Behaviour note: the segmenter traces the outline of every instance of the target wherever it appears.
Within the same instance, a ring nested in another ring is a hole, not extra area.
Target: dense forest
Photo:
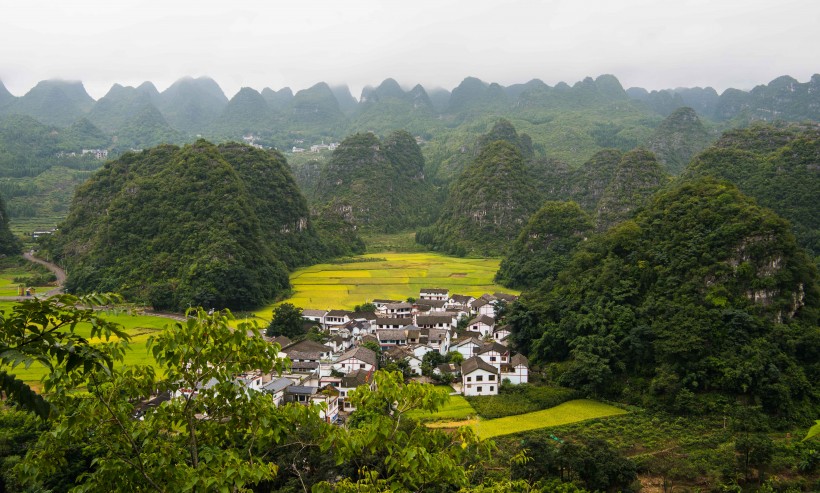
[[[679,174],[691,156],[703,149],[724,129],[743,126],[754,120],[806,121],[815,118],[813,101],[820,75],[803,84],[785,76],[747,92],[728,88],[722,95],[707,87],[648,92],[639,88],[624,89],[614,76],[606,75],[573,83],[550,86],[539,80],[505,86],[467,77],[453,90],[428,90],[417,84],[408,91],[391,78],[374,87],[365,87],[357,101],[346,87],[319,83],[302,91],[243,88],[229,100],[212,78],[182,78],[160,93],[150,81],[133,88],[116,84],[96,102],[79,82],[43,81],[23,96],[14,96],[0,83],[0,192],[5,196],[11,218],[36,218],[41,224],[54,226],[66,214],[72,191],[103,163],[80,152],[84,149],[105,149],[112,158],[129,151],[144,149],[164,143],[181,145],[203,137],[215,142],[242,141],[285,151],[317,144],[339,142],[351,134],[373,132],[382,139],[401,128],[418,139],[424,159],[424,180],[440,187],[442,195],[484,145],[476,139],[504,117],[530,140],[521,150],[527,161],[531,156],[547,163],[556,160],[575,170],[605,148],[628,151],[639,145],[653,151],[668,174]],[[290,155],[289,163],[298,179],[317,180],[318,170],[329,158],[327,152]],[[425,210],[418,219],[435,219]],[[307,197],[314,189],[302,186]]]
[[[288,288],[288,269],[315,262],[338,252],[339,245],[328,246],[312,223],[305,200],[296,186],[284,157],[275,151],[266,151],[239,144],[214,145],[201,140],[183,147],[165,145],[137,153],[128,153],[117,160],[109,162],[77,191],[67,220],[49,240],[50,253],[67,266],[70,273],[65,287],[72,292],[120,292],[130,300],[146,302],[158,309],[183,310],[190,306],[243,309],[255,307],[274,299]]]
[[[814,263],[797,243],[787,222],[740,192],[733,184],[706,178],[681,183],[658,194],[634,217],[580,243],[565,267],[557,272],[544,269],[545,277],[536,289],[527,292],[510,316],[516,346],[548,369],[557,382],[589,393],[685,413],[724,412],[735,403],[761,406],[764,412],[785,422],[811,417],[817,405],[818,360],[818,280]]]
[[[301,183],[309,190],[316,209],[329,209],[350,223],[366,230],[381,232],[393,232],[428,224],[433,220],[437,211],[437,191],[424,174],[425,162],[420,149],[413,136],[405,131],[396,131],[381,140],[372,133],[355,134],[344,139],[325,165],[321,167],[315,182]]]

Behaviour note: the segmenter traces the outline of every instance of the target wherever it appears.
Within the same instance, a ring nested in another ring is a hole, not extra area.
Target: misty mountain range
[[[20,114],[29,116],[44,124],[65,128],[83,117],[105,132],[116,136],[137,123],[159,132],[217,135],[235,137],[244,132],[262,131],[287,126],[298,132],[321,131],[352,125],[352,130],[360,130],[383,119],[385,114],[416,119],[438,119],[445,117],[456,124],[478,111],[525,113],[531,111],[581,107],[631,101],[636,102],[655,113],[665,117],[681,106],[691,107],[703,118],[718,122],[739,118],[759,120],[820,120],[820,74],[816,74],[804,84],[786,75],[748,91],[729,89],[720,94],[711,87],[679,88],[651,92],[641,88],[624,89],[615,76],[607,75],[585,79],[570,86],[564,82],[550,86],[537,79],[505,87],[469,76],[451,91],[440,89],[428,91],[419,84],[406,91],[392,78],[375,87],[365,87],[357,101],[346,85],[333,87],[323,82],[295,93],[287,87],[280,90],[243,88],[230,100],[214,80],[206,77],[180,79],[161,93],[150,81],[133,88],[115,84],[105,96],[96,101],[86,92],[82,83],[57,80],[43,80],[23,96],[15,98],[0,81],[0,115]]]

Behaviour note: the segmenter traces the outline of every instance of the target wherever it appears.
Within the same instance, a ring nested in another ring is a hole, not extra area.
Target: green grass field
[[[476,412],[467,400],[462,395],[451,395],[449,401],[440,409],[434,413],[422,411],[413,411],[408,414],[411,417],[422,422],[447,421],[458,421],[467,419],[476,416]]]
[[[126,353],[124,363],[131,365],[153,364],[153,360],[147,350],[146,343],[149,336],[160,331],[168,324],[173,323],[170,319],[153,316],[139,315],[132,315],[124,313],[112,313],[104,318],[122,325],[131,338],[130,345],[130,350]],[[27,369],[20,366],[8,371],[36,388],[47,370],[39,365],[33,365]],[[78,326],[77,332],[82,335],[89,336],[91,327],[87,324],[82,324]],[[10,314],[14,302],[0,302],[0,309]]]
[[[363,258],[383,258],[383,261],[328,264],[320,264],[296,270],[289,276],[293,287],[293,296],[279,303],[287,302],[306,309],[352,309],[357,305],[373,299],[387,299],[404,300],[409,297],[417,297],[421,288],[427,287],[448,288],[453,293],[477,296],[485,293],[502,292],[519,293],[492,283],[501,259],[458,258],[429,253],[377,253],[364,255]],[[270,320],[272,311],[278,303],[256,311],[255,315],[265,320]]]
[[[0,270],[0,296],[5,297],[18,295],[18,283],[13,281],[14,278],[19,277],[31,277],[37,275],[38,273],[25,266],[13,266]],[[36,285],[35,288],[37,293],[43,293],[53,288],[53,286],[41,285]]]
[[[475,432],[483,439],[537,429],[567,424],[597,418],[626,414],[626,411],[619,408],[591,400],[582,399],[570,401],[549,409],[525,414],[489,420],[479,421],[473,425]]]

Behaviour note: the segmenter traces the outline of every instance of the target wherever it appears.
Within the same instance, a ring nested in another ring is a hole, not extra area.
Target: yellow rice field
[[[294,271],[290,277],[293,288],[292,296],[283,301],[305,309],[353,309],[355,305],[378,299],[404,300],[410,297],[418,297],[421,288],[447,288],[452,293],[477,296],[486,293],[500,292],[519,293],[492,283],[501,259],[459,258],[424,252],[426,253],[377,253],[365,255],[356,258],[371,258],[384,260],[347,263],[319,264]],[[253,313],[259,317],[269,321],[275,303]]]

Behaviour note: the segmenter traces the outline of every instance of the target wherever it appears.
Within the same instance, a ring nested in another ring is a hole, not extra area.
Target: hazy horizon
[[[346,84],[358,100],[362,89],[393,77],[406,89],[420,83],[428,90],[438,87],[453,90],[467,75],[506,86],[538,79],[551,86],[606,74],[615,75],[624,86],[656,90],[680,87],[712,87],[720,93],[730,87],[747,90],[786,74],[802,82],[818,72],[815,27],[820,24],[820,3],[813,0],[787,0],[774,5],[764,0],[684,0],[671,4],[649,0],[591,1],[478,0],[469,3],[447,0],[392,4],[369,0],[286,2],[272,3],[254,0],[227,5],[222,2],[131,0],[96,4],[44,0],[8,3],[0,20],[0,79],[11,93],[20,97],[42,79],[80,80],[94,100],[103,97],[115,83],[132,87],[151,80],[160,92],[184,76],[207,76],[215,80],[229,99],[242,87],[301,90],[323,81],[332,86]]]

